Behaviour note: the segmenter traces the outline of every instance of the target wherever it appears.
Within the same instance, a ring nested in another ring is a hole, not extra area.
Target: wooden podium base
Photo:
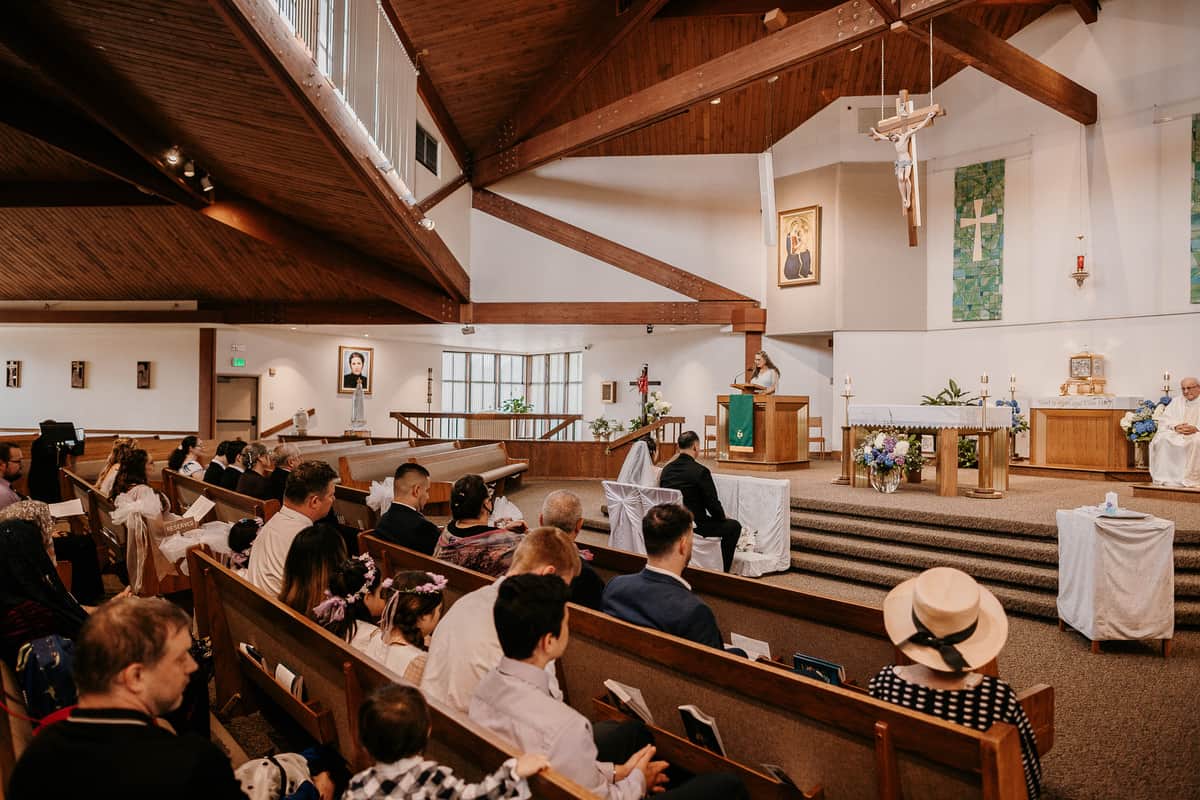
[[[805,461],[773,462],[769,463],[724,459],[718,458],[718,464],[746,470],[772,472],[810,468],[811,462]]]
[[[809,468],[808,447],[808,410],[809,398],[805,396],[759,395],[753,397],[753,449],[749,451],[733,451],[728,445],[729,404],[730,396],[723,395],[717,397],[717,464],[724,466],[755,471],[774,472]]]

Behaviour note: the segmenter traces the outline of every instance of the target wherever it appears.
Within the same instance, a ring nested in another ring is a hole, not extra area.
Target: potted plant
[[[589,428],[595,441],[599,441],[607,436],[611,434],[612,427],[610,421],[603,416],[601,416],[589,422]]]
[[[525,397],[509,398],[501,403],[500,410],[505,413],[521,414],[533,412],[533,406],[525,401]]]
[[[935,395],[928,395],[922,396],[921,405],[940,406],[964,406],[979,405],[981,401],[961,388],[954,379],[950,378],[947,386]],[[958,467],[976,467],[978,462],[976,439],[968,437],[959,437]]]

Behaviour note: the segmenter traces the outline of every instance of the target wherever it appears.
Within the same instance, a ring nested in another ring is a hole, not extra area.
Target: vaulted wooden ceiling
[[[229,318],[264,322],[349,321],[399,322],[518,319],[520,309],[460,306],[470,299],[468,277],[438,236],[417,226],[421,213],[400,204],[354,142],[355,128],[313,87],[311,61],[270,7],[274,0],[41,0],[37,5],[19,6],[0,28],[0,175],[0,300],[197,300],[204,310],[228,310]],[[421,70],[420,90],[452,149],[462,156],[477,187],[540,162],[511,155],[532,139],[544,138],[655,90],[670,78],[704,81],[708,63],[771,36],[761,15],[778,6],[789,18],[780,38],[806,24],[824,26],[810,38],[830,38],[832,8],[849,27],[872,23],[853,43],[817,46],[810,60],[731,83],[715,105],[708,96],[575,146],[542,148],[541,161],[567,154],[604,156],[759,152],[841,97],[879,92],[880,48],[886,46],[886,92],[930,90],[929,46],[918,36],[887,32],[887,18],[901,14],[894,0],[478,0],[381,0]],[[984,68],[1007,38],[1065,0],[906,0],[914,27],[937,13],[957,26],[957,42],[943,43],[932,62],[935,86],[971,62]],[[719,322],[752,300],[701,301],[612,311],[613,320],[646,315]],[[1033,88],[1076,118],[1094,117],[1095,98],[1053,79]],[[218,187],[210,194],[163,164],[162,153],[176,144]],[[651,279],[680,272],[675,265],[644,265],[636,252],[617,256],[621,267]],[[1096,0],[1068,0],[1086,20],[1095,19]],[[963,37],[990,41],[991,53],[977,53]],[[553,322],[543,308],[530,317]]]

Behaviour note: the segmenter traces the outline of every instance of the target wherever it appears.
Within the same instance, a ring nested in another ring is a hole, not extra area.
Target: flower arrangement
[[[895,469],[910,470],[918,468],[923,464],[919,442],[914,446],[911,436],[906,436],[888,431],[877,431],[868,435],[863,445],[854,451],[855,462],[885,476]]]
[[[1151,400],[1144,400],[1133,410],[1126,413],[1121,419],[1119,424],[1129,440],[1133,442],[1144,442],[1153,439],[1158,429],[1158,421],[1170,400],[1166,396],[1157,403]]]
[[[671,412],[672,403],[664,399],[660,390],[650,393],[644,408],[646,421],[647,424],[652,423]],[[642,427],[642,420],[639,416],[630,419],[630,430],[636,430]]]
[[[1021,408],[1019,404],[1015,399],[1011,400],[998,399],[996,402],[997,407],[1009,406],[1012,410],[1012,422],[1011,433],[1016,434],[1025,432],[1029,430],[1029,425],[1028,418],[1021,412]]]

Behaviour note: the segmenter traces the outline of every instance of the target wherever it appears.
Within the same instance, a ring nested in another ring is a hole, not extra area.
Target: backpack
[[[36,719],[41,719],[58,710],[77,703],[77,692],[72,677],[73,655],[73,641],[55,634],[37,639],[22,645],[18,653],[17,664],[17,675],[25,700],[28,715]]]

